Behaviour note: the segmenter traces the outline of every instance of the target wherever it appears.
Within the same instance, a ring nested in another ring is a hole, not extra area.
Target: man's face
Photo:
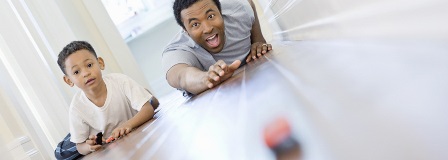
[[[84,91],[93,90],[101,84],[102,84],[102,77],[101,70],[104,69],[104,61],[100,58],[97,59],[90,51],[83,49],[70,54],[65,61],[65,68],[66,74],[64,77],[64,81],[71,86],[75,85]]]
[[[188,8],[181,11],[182,21],[189,36],[198,44],[209,52],[212,53],[218,53],[223,49],[225,41],[224,24],[221,14],[215,4],[212,0],[200,0]]]

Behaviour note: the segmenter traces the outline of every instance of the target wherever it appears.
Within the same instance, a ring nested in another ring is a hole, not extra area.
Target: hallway
[[[133,134],[107,146],[105,151],[90,155],[91,159],[116,157],[138,159],[185,159],[276,159],[276,153],[266,141],[263,130],[277,117],[282,117],[291,128],[286,142],[298,143],[300,156],[304,159],[441,159],[447,159],[448,135],[447,101],[448,89],[448,19],[447,0],[364,0],[256,0],[257,10],[264,36],[273,46],[274,50],[263,58],[242,68],[228,82],[192,98],[185,98],[177,91],[167,85],[161,70],[161,50],[179,29],[173,19],[168,19],[139,36],[127,41],[123,39],[100,1],[82,0],[52,0],[32,1],[2,0],[0,4],[0,60],[0,151],[6,159],[54,159],[53,151],[58,142],[68,133],[68,110],[72,97],[79,89],[69,87],[62,79],[63,74],[56,63],[57,55],[63,46],[72,40],[85,40],[91,42],[99,54],[107,63],[104,73],[122,73],[131,77],[158,96],[162,104],[155,120],[136,130]]]

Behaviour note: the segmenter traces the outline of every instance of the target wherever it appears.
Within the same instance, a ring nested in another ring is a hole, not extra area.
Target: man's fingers
[[[214,85],[212,84],[214,83],[208,82],[207,85],[208,88],[213,88]]]
[[[252,58],[253,59],[256,59],[257,49],[257,45],[252,45],[251,48],[251,50],[248,56],[247,57],[246,62],[250,62]]]
[[[269,51],[268,48],[268,44],[263,44],[262,47],[262,53],[263,55],[267,53]]]
[[[249,54],[246,59],[246,62],[250,62],[252,58],[251,59],[251,54]]]
[[[222,60],[218,60],[216,64],[218,66],[222,69],[224,70],[227,66],[227,64]],[[217,73],[219,73],[218,71]]]
[[[209,68],[209,71],[207,72],[215,72],[219,75],[221,76],[224,75],[224,71],[225,72],[223,67],[221,66],[227,67],[227,65],[221,60],[218,61],[218,62],[213,65],[212,64]]]
[[[213,71],[219,75],[220,76],[224,75],[224,68],[221,66],[227,67],[227,65],[225,64],[223,65],[212,65],[214,66]]]
[[[221,69],[225,70],[225,69],[227,66],[227,64],[222,60],[218,60],[217,63],[214,64]],[[218,72],[216,73],[221,73],[219,72]]]
[[[215,81],[219,81],[220,77],[217,73],[213,71],[209,71],[208,74],[208,79],[211,80]],[[223,72],[225,71],[220,70]]]
[[[263,47],[263,54],[265,54],[271,50],[272,50],[272,45],[270,44],[265,44]]]
[[[239,69],[237,68],[241,65],[241,61],[239,60],[235,60],[231,65],[230,63],[229,70],[232,72],[237,69]]]
[[[268,48],[264,45],[266,44],[262,44],[258,46],[257,49],[257,56],[259,57],[263,56],[261,55],[263,54],[267,51],[264,51]]]
[[[258,58],[260,56],[261,56],[263,48],[263,45],[259,45],[258,47],[257,45],[257,51],[256,49],[257,53]],[[257,57],[254,58],[255,60]]]

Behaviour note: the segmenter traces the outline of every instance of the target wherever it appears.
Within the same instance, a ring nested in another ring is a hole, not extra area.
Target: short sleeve
[[[89,127],[83,120],[78,113],[74,108],[71,108],[70,111],[69,117],[70,129],[71,137],[70,141],[74,143],[81,143],[88,139],[89,135]]]
[[[196,56],[192,53],[191,52],[179,49],[177,50],[171,50],[164,53],[162,58],[163,68],[164,73],[166,74],[174,65],[179,64],[186,64],[190,66],[193,66],[197,68],[202,68],[202,66]]]
[[[132,108],[135,110],[140,111],[140,110],[145,103],[149,101],[152,97],[148,90],[147,90],[142,86],[136,82],[136,81],[125,75],[123,75],[119,77],[122,77],[123,79],[123,88],[124,92],[130,103]]]

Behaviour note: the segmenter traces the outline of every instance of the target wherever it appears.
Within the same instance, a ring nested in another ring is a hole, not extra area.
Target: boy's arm
[[[146,122],[152,118],[154,114],[154,110],[152,105],[148,102],[146,102],[142,107],[138,113],[133,117],[115,129],[113,131],[111,135],[113,137],[116,139],[121,136],[125,135],[131,132],[131,130],[141,125]]]

